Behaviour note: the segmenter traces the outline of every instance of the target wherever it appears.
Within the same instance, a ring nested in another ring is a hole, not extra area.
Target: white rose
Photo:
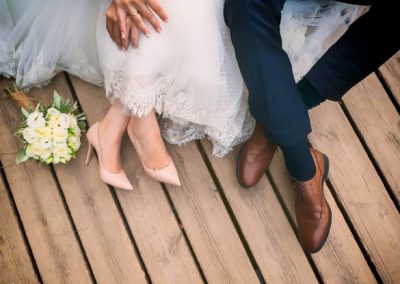
[[[60,144],[55,144],[53,148],[54,163],[58,163],[60,162],[64,163],[70,160],[71,158],[71,151],[66,143],[62,143]]]
[[[47,147],[49,146],[44,143],[37,142],[29,145],[28,146],[26,150],[26,154],[30,157],[37,159],[42,156],[43,156],[48,152],[50,152],[50,148]]]
[[[64,128],[61,127],[57,127],[53,129],[52,137],[54,142],[57,143],[66,143],[68,138],[68,130]]]
[[[29,115],[27,119],[27,123],[28,127],[33,128],[39,128],[45,126],[46,122],[43,116],[43,113],[36,111]]]
[[[68,115],[64,113],[62,113],[59,117],[59,123],[60,127],[66,128],[66,129],[70,128],[70,119]]]
[[[60,126],[60,115],[58,114],[52,114],[47,116],[47,125],[51,128],[56,128]]]
[[[46,118],[52,115],[60,115],[61,113],[58,109],[54,108],[50,108],[47,110],[47,114]]]
[[[77,120],[75,116],[71,114],[68,114],[69,119],[70,123],[69,125],[70,125],[69,127],[74,129],[78,127]]]
[[[53,144],[50,136],[45,137],[41,138],[39,142],[38,143],[43,150],[47,150],[52,148]]]
[[[78,127],[73,128],[75,135],[80,137],[81,133],[81,129],[77,126]]]
[[[72,148],[73,151],[77,151],[80,148],[81,144],[79,137],[75,136],[70,136],[68,139],[68,146]]]
[[[50,140],[52,133],[52,129],[49,127],[45,126],[40,128],[35,129],[35,132],[38,138],[39,136],[40,140],[42,138],[48,137]]]
[[[32,145],[28,145],[25,152],[26,156],[29,156],[27,157],[37,159],[38,157],[38,156],[34,154],[32,150],[33,146]]]
[[[39,139],[38,135],[37,134],[33,128],[28,127],[24,129],[23,128],[22,134],[24,139],[29,143],[34,143],[38,141]]]
[[[50,159],[52,155],[52,153],[50,149],[46,149],[48,150],[43,151],[39,157],[44,161],[48,163],[50,162]]]

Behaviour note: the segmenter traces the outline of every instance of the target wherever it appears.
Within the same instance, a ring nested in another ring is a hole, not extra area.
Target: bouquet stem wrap
[[[4,90],[4,93],[18,106],[26,109],[27,110],[31,110],[35,109],[38,103],[38,100],[33,98],[29,96],[15,85],[12,87]]]

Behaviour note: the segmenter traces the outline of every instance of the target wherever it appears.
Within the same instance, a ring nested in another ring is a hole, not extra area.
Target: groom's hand
[[[165,22],[168,20],[168,16],[157,0],[113,0],[106,12],[106,23],[107,29],[111,37],[117,44],[122,49],[122,42],[127,39],[128,36],[126,24],[126,18],[127,16],[131,17],[139,29],[147,36],[150,34],[148,29],[144,22],[146,19],[158,33],[162,30],[159,21],[155,15]]]

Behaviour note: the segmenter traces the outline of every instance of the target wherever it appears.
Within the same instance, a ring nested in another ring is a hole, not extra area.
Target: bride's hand
[[[150,34],[148,29],[144,22],[145,19],[150,23],[157,32],[161,32],[161,26],[158,19],[156,18],[155,14],[162,20],[166,22],[168,20],[168,16],[157,0],[113,0],[106,12],[106,21],[107,29],[112,39],[118,44],[121,49],[122,45],[122,41],[127,39],[126,19],[128,14],[133,19],[139,29],[147,36]],[[119,29],[119,35],[115,34]]]
[[[132,17],[127,17],[126,20],[127,35],[129,35],[124,39],[122,41],[122,49],[125,50],[128,48],[129,42],[129,40],[133,48],[137,48],[138,47],[139,35],[139,29],[136,24],[131,18]]]

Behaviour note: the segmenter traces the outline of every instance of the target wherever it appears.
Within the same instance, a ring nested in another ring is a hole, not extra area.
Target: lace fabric
[[[170,22],[162,26],[162,34],[153,33],[149,39],[141,36],[138,49],[130,48],[125,52],[119,50],[111,40],[105,28],[105,10],[111,0],[0,0],[0,74],[16,77],[17,85],[26,88],[44,85],[58,72],[63,70],[94,84],[103,86],[110,102],[119,101],[131,115],[142,116],[154,108],[160,116],[160,126],[163,136],[169,143],[183,144],[193,140],[207,138],[213,143],[213,155],[223,156],[235,146],[250,137],[255,124],[249,113],[247,102],[247,97],[228,32],[223,19],[223,0],[178,0],[172,1],[160,0],[161,5],[168,11]],[[282,12],[281,30],[283,45],[291,60],[296,80],[300,79],[323,54],[367,8],[326,0],[320,1],[309,0],[305,1],[287,1]]]

